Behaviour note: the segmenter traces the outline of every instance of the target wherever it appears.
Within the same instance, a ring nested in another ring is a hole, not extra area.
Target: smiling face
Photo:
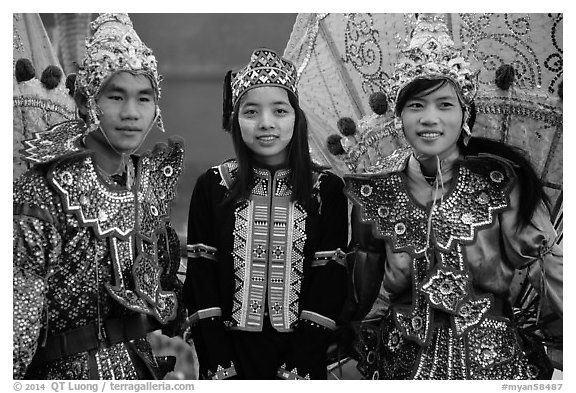
[[[102,112],[100,119],[100,130],[96,131],[94,137],[100,139],[104,138],[104,133],[111,146],[120,153],[132,153],[141,145],[151,127],[156,111],[156,95],[149,78],[143,75],[136,75],[126,72],[121,72],[112,76],[103,87],[97,98],[96,102]]]
[[[289,101],[287,90],[282,88],[271,86],[252,88],[241,97],[238,112],[238,122],[240,127],[242,139],[246,145],[252,152],[256,160],[263,164],[271,166],[285,164],[287,157],[287,147],[291,140],[294,132],[295,116],[295,111]]]
[[[406,138],[414,150],[417,156],[432,157],[437,156],[441,159],[445,158],[457,149],[457,142],[462,130],[463,110],[454,87],[451,83],[445,83],[440,88],[428,90],[407,99],[401,113],[401,117]]]

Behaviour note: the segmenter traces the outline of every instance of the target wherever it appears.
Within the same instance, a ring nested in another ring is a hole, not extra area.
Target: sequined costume
[[[548,211],[543,205],[537,209],[529,225],[523,228],[518,225],[517,212],[521,202],[514,168],[507,161],[492,156],[460,157],[456,153],[442,163],[443,188],[436,188],[426,181],[414,156],[404,157],[400,169],[376,175],[352,175],[346,178],[346,193],[355,204],[354,214],[353,241],[356,246],[356,263],[363,263],[364,274],[355,277],[361,306],[360,314],[367,312],[382,282],[390,297],[391,307],[377,330],[365,324],[361,330],[358,347],[361,357],[358,368],[369,378],[396,379],[532,379],[541,376],[542,371],[525,354],[523,344],[515,327],[507,299],[515,269],[529,269],[533,284],[557,314],[562,316],[562,250],[554,242],[556,234],[550,222]]]
[[[165,372],[152,353],[145,334],[160,329],[171,336],[184,315],[180,303],[181,285],[176,276],[179,260],[179,242],[176,233],[169,225],[170,203],[174,197],[176,182],[182,172],[183,148],[181,142],[171,141],[169,146],[159,144],[154,151],[140,156],[131,156],[137,171],[134,187],[130,190],[124,186],[125,179],[109,177],[96,166],[92,152],[84,147],[81,137],[87,132],[83,121],[69,121],[56,126],[29,142],[28,157],[37,164],[14,183],[13,215],[13,288],[14,292],[13,369],[15,379],[113,379],[162,378]]]
[[[247,379],[325,379],[327,341],[336,324],[346,293],[346,272],[344,260],[348,229],[346,196],[342,193],[343,183],[340,178],[327,171],[314,172],[315,183],[308,208],[290,200],[291,188],[288,182],[290,171],[286,169],[270,170],[254,168],[254,182],[250,199],[240,202],[226,202],[230,187],[235,180],[238,166],[236,161],[228,161],[209,170],[199,178],[191,200],[187,247],[188,256],[187,275],[184,287],[184,301],[189,311],[193,337],[200,361],[201,372],[206,378],[221,379],[236,376]]]

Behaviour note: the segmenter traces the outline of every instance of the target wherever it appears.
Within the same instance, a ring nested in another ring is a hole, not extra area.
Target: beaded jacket
[[[289,181],[290,169],[271,170],[254,168],[254,182],[249,199],[224,204],[237,175],[238,163],[233,159],[210,169],[199,178],[191,199],[187,246],[188,258],[187,275],[184,287],[184,301],[187,307],[200,363],[200,371],[210,378],[224,378],[235,375],[234,358],[242,354],[235,354],[225,332],[232,330],[262,332],[264,319],[269,319],[273,329],[280,332],[317,331],[326,337],[334,329],[346,295],[345,251],[348,239],[348,216],[347,201],[342,191],[344,184],[339,177],[325,170],[313,171],[315,185],[307,207],[291,200],[292,190]],[[288,354],[278,374],[282,378],[306,377],[315,357],[304,359],[299,355],[307,352],[295,343],[293,353]],[[306,349],[322,358],[326,352],[326,346],[320,340],[310,344]]]
[[[183,165],[183,144],[177,141],[157,145],[154,151],[131,157],[136,168],[135,182],[131,190],[101,172],[94,162],[94,153],[83,146],[80,136],[85,134],[85,124],[81,121],[69,121],[58,125],[29,143],[28,155],[36,164],[13,184],[13,285],[14,291],[13,366],[14,378],[51,379],[117,379],[162,378],[160,368],[145,337],[148,332],[162,328],[166,334],[173,334],[171,327],[177,327],[183,315],[180,303],[181,284],[176,277],[180,256],[178,236],[168,223],[170,206]]]
[[[346,193],[354,203],[353,242],[356,252],[356,264],[363,264],[355,276],[356,293],[361,303],[358,318],[366,314],[382,284],[390,296],[390,307],[382,320],[378,335],[364,331],[358,349],[364,356],[358,367],[368,378],[399,379],[535,379],[542,370],[527,357],[514,324],[507,298],[516,269],[529,269],[532,282],[553,312],[562,317],[562,250],[554,241],[556,236],[545,205],[538,207],[529,225],[520,226],[517,213],[521,202],[515,169],[509,161],[490,155],[461,157],[456,153],[442,162],[442,184],[428,184],[414,155],[401,157],[395,168],[379,174],[346,176]]]

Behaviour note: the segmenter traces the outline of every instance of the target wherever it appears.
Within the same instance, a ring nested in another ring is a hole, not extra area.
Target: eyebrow
[[[262,104],[260,103],[248,101],[246,101],[241,105],[244,106],[261,106]],[[269,105],[292,105],[288,102],[290,101],[276,101],[274,102],[273,102]]]
[[[113,92],[126,93],[126,89],[120,86],[113,84],[111,84],[108,90],[109,92]],[[137,94],[142,95],[154,95],[154,89],[152,88],[145,88],[138,91]]]
[[[441,96],[436,98],[436,100],[448,100],[452,99],[457,100],[459,99],[455,96],[451,95],[447,95],[445,96]]]

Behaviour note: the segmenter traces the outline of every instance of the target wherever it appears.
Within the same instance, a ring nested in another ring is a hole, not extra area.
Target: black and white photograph
[[[267,381],[265,389],[300,389],[274,380],[346,381],[383,380],[375,389],[404,388],[404,380],[423,380],[442,391],[460,391],[469,387],[438,381],[471,380],[470,390],[564,390],[563,291],[563,12],[479,13],[380,12],[336,13],[238,12],[185,12],[69,13],[12,13],[13,39],[12,386],[15,391],[195,390],[224,388],[213,380]],[[330,389],[350,391],[347,382],[330,382]],[[232,389],[250,389],[235,381]]]

